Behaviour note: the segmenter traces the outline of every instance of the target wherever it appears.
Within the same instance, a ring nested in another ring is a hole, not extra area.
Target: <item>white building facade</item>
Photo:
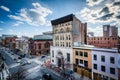
[[[104,80],[118,80],[118,60],[117,55],[118,57],[118,53],[117,49],[107,49],[99,48],[96,48],[92,49],[92,74],[93,80],[101,79]]]
[[[29,50],[29,42],[28,37],[22,37],[24,36],[21,37],[16,39],[16,48],[20,50],[25,54],[28,54]]]
[[[86,44],[86,38],[87,26],[86,22],[85,24],[80,21],[72,14],[65,16],[61,18],[51,21],[53,28],[53,47],[52,45],[50,49],[51,57],[51,63],[56,65],[57,66],[62,68],[64,66],[66,68],[68,68],[72,70],[73,69],[72,66],[73,62],[72,58],[73,54],[72,47],[74,42],[80,42],[84,44],[85,42]]]

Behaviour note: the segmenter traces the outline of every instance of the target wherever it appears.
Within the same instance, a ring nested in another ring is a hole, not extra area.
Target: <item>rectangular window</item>
[[[71,54],[67,53],[67,61],[70,62],[70,55]]]
[[[54,57],[54,51],[52,49],[52,57]]]
[[[78,66],[78,59],[76,59],[76,63]]]
[[[111,74],[115,74],[115,68],[110,68],[110,72]]]
[[[101,66],[101,71],[105,72],[105,66]]]
[[[98,70],[97,69],[97,64],[95,64],[93,65],[94,69]]]
[[[88,67],[88,61],[85,61],[84,59],[84,66],[87,67]]]
[[[84,52],[84,57],[88,57],[88,53],[86,52]]]
[[[80,59],[80,64],[83,64],[83,60]]]
[[[81,50],[80,52],[80,56],[83,56],[83,52]]]
[[[94,54],[94,60],[97,60],[97,55]]]
[[[39,49],[41,49],[41,44],[39,44]]]
[[[105,62],[105,56],[101,56],[101,61],[104,62]]]
[[[115,62],[115,58],[114,57],[110,57],[110,63],[114,64]]]
[[[78,51],[74,52],[77,54],[75,55],[78,55]]]

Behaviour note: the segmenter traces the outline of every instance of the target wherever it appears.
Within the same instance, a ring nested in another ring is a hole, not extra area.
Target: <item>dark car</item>
[[[48,80],[52,80],[52,78],[51,74],[45,73],[44,73],[42,77],[44,78],[42,79]]]
[[[18,59],[14,58],[15,61]]]
[[[41,56],[41,58],[45,58],[45,56]]]
[[[23,59],[20,57],[18,57],[18,59]]]

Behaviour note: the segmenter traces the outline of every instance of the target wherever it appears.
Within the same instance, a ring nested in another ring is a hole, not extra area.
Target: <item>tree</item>
[[[25,78],[26,70],[21,67],[17,70],[17,71],[12,74],[8,76],[7,80],[25,80]]]

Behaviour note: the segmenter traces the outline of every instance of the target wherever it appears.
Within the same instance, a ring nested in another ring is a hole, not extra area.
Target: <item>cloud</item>
[[[52,14],[52,11],[49,9],[40,5],[39,3],[32,3],[33,8],[30,9],[24,8],[19,11],[19,13],[16,13],[19,15],[8,15],[9,18],[17,20],[23,22],[25,22],[30,25],[35,26],[45,25],[46,26],[50,26],[49,21],[49,19],[48,21],[46,17],[51,14]]]
[[[105,1],[103,5],[101,2],[101,5],[97,7],[91,7],[93,8],[87,7],[83,8],[81,11],[76,13],[76,15],[79,15],[79,17],[83,18],[84,21],[91,23],[106,23],[117,22],[120,18],[120,5],[118,5],[120,2],[120,1],[114,2],[116,1],[111,2],[109,2],[113,0],[110,0],[108,1],[106,0],[106,2]]]
[[[13,30],[11,29],[8,31],[13,32]]]
[[[8,12],[10,12],[10,9],[8,7],[4,6],[0,6],[0,8]]]
[[[100,35],[98,32],[100,31],[97,31],[99,27],[97,29],[95,26],[101,25],[102,28],[102,25],[107,24],[113,25],[113,24],[117,26],[118,28],[120,25],[120,0],[103,0],[105,1],[101,0],[88,0],[90,1],[87,0],[87,2],[88,6],[84,7],[83,9],[76,13],[76,15],[79,19],[83,19],[83,21],[88,23],[89,24],[91,25],[88,27],[88,31],[90,31],[90,30],[94,32],[96,35]],[[95,27],[93,30],[93,26]],[[101,31],[102,31],[102,29],[100,29]],[[99,5],[98,2],[99,1]],[[101,32],[99,32],[101,33],[103,32]]]
[[[18,21],[11,26],[18,26],[25,23]]]
[[[4,29],[0,28],[0,31]]]
[[[93,32],[95,36],[103,36],[103,28],[101,24],[100,26],[94,27],[96,28],[88,27],[88,32]]]
[[[5,23],[2,21],[0,21],[0,23]]]
[[[99,4],[105,0],[86,0],[87,4],[87,5],[92,6],[98,5]]]

